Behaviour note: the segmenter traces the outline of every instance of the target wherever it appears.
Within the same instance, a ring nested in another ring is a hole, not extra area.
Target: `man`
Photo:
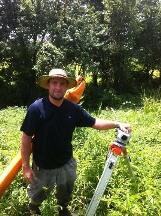
[[[56,184],[56,196],[59,206],[59,216],[68,216],[72,215],[69,211],[67,207],[71,198],[73,188],[76,177],[76,163],[73,157],[71,140],[72,142],[72,135],[75,127],[91,127],[97,129],[103,130],[115,128],[119,128],[125,132],[129,132],[130,128],[129,124],[97,119],[94,118],[78,105],[71,102],[63,98],[67,90],[68,89],[73,87],[76,85],[76,81],[68,76],[64,70],[60,69],[53,69],[49,72],[49,76],[45,75],[39,78],[38,83],[42,87],[47,89],[49,94],[47,98],[43,98],[35,101],[34,103],[30,105],[20,131],[23,131],[22,137],[21,150],[23,174],[29,183],[28,188],[28,194],[31,200],[29,207],[31,214],[41,215],[39,207],[48,194]],[[31,152],[33,156],[33,164],[31,169],[29,161],[30,161]]]

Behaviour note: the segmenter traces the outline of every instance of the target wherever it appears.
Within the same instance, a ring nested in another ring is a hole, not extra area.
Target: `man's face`
[[[66,80],[63,78],[54,78],[50,79],[48,84],[49,96],[54,99],[56,100],[60,100],[63,99],[63,98],[68,87],[68,83],[67,80]]]

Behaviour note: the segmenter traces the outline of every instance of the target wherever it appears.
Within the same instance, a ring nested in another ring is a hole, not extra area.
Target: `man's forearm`
[[[32,152],[32,146],[31,137],[28,136],[24,134],[22,136],[21,149],[22,165],[22,167],[30,167],[30,156]]]
[[[109,129],[118,128],[119,126],[119,122],[107,120],[100,119],[96,119],[96,121],[94,125],[93,124],[93,128],[100,130],[105,130]]]
[[[109,129],[118,128],[123,131],[127,133],[131,132],[131,127],[128,123],[124,123],[113,121],[100,119],[96,119],[95,123],[92,127],[99,130],[105,130]]]

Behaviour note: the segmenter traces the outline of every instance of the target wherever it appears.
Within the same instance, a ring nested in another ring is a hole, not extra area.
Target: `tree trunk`
[[[95,70],[95,72],[93,72],[93,76],[92,77],[93,81],[93,85],[96,87],[98,87],[98,82],[97,77],[98,79],[98,74]]]
[[[111,60],[114,76],[114,81],[113,85],[115,90],[123,92],[126,90],[127,90],[127,76],[125,67],[124,62],[124,55],[123,57],[122,53],[116,53],[111,56]]]

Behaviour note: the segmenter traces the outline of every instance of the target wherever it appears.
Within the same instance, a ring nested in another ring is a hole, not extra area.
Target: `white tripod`
[[[129,163],[129,157],[127,156],[126,145],[130,138],[130,134],[127,134],[123,132],[120,130],[118,130],[117,139],[116,141],[112,143],[110,147],[110,151],[107,159],[105,165],[103,172],[96,188],[95,192],[89,205],[86,212],[85,216],[94,216],[95,213],[99,204],[101,198],[104,192],[112,174],[113,168],[114,168],[117,161],[119,155],[123,154],[126,158]],[[130,169],[130,165],[128,166]],[[130,170],[130,172],[132,172],[131,169]]]

